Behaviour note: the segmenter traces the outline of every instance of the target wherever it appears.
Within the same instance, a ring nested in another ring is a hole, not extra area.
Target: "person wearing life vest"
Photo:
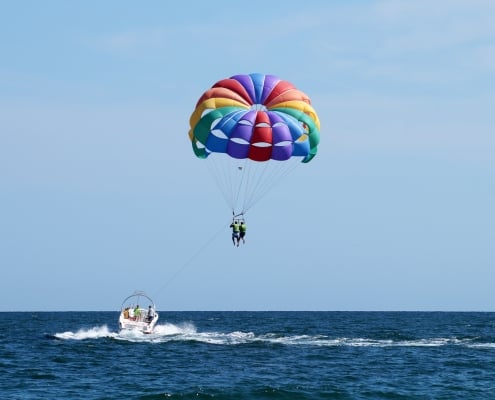
[[[236,220],[235,220],[231,223],[230,228],[232,228],[232,238],[233,244],[239,246],[240,236],[240,226],[238,221]]]
[[[245,237],[247,229],[247,227],[244,220],[242,220],[239,229],[240,227],[240,233],[239,238],[242,239],[243,243],[245,243]]]
[[[134,313],[135,319],[136,321],[140,321],[141,314],[141,310],[139,305],[136,305],[135,310],[134,308]]]

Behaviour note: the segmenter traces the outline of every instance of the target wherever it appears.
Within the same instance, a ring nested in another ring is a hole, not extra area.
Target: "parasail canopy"
[[[194,153],[199,159],[206,159],[216,181],[233,213],[243,214],[268,192],[270,188],[293,168],[295,164],[307,163],[315,157],[320,137],[320,122],[308,96],[290,83],[272,75],[255,73],[247,75],[235,75],[217,82],[200,97],[190,118],[190,126],[189,135]]]

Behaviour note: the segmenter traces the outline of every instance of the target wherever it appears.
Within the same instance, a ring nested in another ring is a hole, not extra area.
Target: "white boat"
[[[119,325],[120,331],[139,331],[146,334],[151,334],[158,320],[159,316],[156,310],[153,300],[145,293],[141,291],[136,291],[131,295],[129,296],[123,301],[119,318]]]

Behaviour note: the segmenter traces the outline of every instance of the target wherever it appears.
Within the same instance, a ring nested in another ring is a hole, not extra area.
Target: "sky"
[[[0,311],[118,311],[123,300],[136,289],[152,295],[159,310],[246,310],[495,311],[495,24],[495,2],[490,0],[442,1],[271,1],[149,2],[145,1],[0,1]],[[200,95],[218,80],[237,74],[257,72],[278,75],[309,95],[321,122],[321,139],[315,159],[296,168],[249,211],[246,244],[234,248],[229,234],[230,212],[202,161],[194,157],[188,137],[190,116]]]

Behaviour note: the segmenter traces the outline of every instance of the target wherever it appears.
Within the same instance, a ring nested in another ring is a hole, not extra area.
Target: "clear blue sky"
[[[495,310],[495,40],[495,1],[357,1],[211,2],[49,1],[2,1],[0,27],[0,310],[117,310],[124,298],[137,288],[152,294],[160,310]],[[238,73],[266,72],[290,81],[310,96],[322,122],[320,152],[312,162],[300,167],[249,211],[247,245],[236,249],[232,246],[228,227],[230,212],[202,162],[194,157],[188,138],[189,117],[200,94],[218,80]]]

